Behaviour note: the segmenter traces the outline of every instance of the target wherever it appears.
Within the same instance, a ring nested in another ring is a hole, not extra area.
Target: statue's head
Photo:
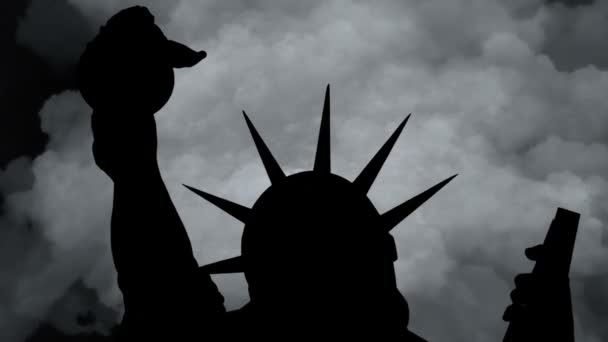
[[[154,114],[168,101],[174,86],[174,68],[193,66],[207,56],[204,51],[197,52],[177,42],[167,39],[159,27],[155,24],[153,16],[146,7],[134,6],[121,11],[112,17],[100,30],[98,35],[87,46],[80,59],[78,74],[81,94],[90,106],[100,111]]]
[[[252,208],[250,217],[245,224],[241,246],[244,271],[249,287],[251,299],[272,302],[276,306],[293,305],[293,294],[298,293],[297,299],[302,301],[301,306],[318,301],[328,308],[345,305],[341,300],[353,301],[350,292],[360,298],[373,293],[378,295],[396,287],[393,266],[396,256],[394,240],[387,230],[379,228],[380,216],[370,200],[347,180],[331,173],[310,171],[292,175],[274,183],[260,197]]]
[[[398,290],[393,263],[397,260],[396,244],[389,231],[451,180],[453,176],[381,215],[366,195],[410,116],[402,122],[394,133],[353,182],[331,173],[329,135],[329,86],[326,96],[317,152],[313,170],[286,176],[245,114],[246,121],[271,181],[271,186],[262,194],[250,209],[190,187],[191,190],[218,206],[245,224],[242,239],[240,256],[202,267],[201,271],[212,273],[244,272],[249,288],[251,302],[259,311],[273,315],[273,320],[293,320],[316,326],[326,324],[336,329],[342,323],[352,325],[382,326],[387,329],[406,328],[409,317],[407,303]]]

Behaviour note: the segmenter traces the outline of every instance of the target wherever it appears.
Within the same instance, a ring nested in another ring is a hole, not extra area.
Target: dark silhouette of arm
[[[198,325],[202,326],[214,320],[215,316],[224,312],[223,299],[209,276],[198,274],[198,265],[193,255],[189,239],[157,169],[149,172],[127,183],[117,182],[114,187],[114,203],[112,219],[112,251],[118,274],[119,285],[124,295],[127,319],[134,318],[137,329],[146,329],[152,324],[157,324],[186,332]]]
[[[161,329],[166,333],[179,331],[184,333],[196,327],[213,326],[215,321],[224,312],[223,299],[209,275],[200,272],[186,231],[163,181],[156,160],[156,130],[153,115],[145,119],[116,121],[113,117],[95,112],[92,119],[95,139],[93,148],[96,162],[114,180],[114,194],[111,227],[112,254],[118,274],[118,282],[125,302],[125,316],[123,325],[130,336],[149,332],[149,327],[156,326],[155,335]]]
[[[207,55],[204,51],[197,52],[179,43],[167,39],[154,23],[154,18],[146,8],[135,6],[122,11],[111,18],[81,56],[79,68],[80,93],[94,110],[91,120],[94,139],[93,152],[97,165],[114,181],[114,194],[111,227],[112,254],[118,274],[118,283],[123,295],[125,310],[121,332],[130,340],[167,338],[181,340],[193,334],[193,330],[211,329],[224,314],[223,298],[208,274],[201,272],[193,255],[191,243],[162,179],[157,160],[157,138],[154,114],[166,103],[173,89],[173,67],[192,67]]]

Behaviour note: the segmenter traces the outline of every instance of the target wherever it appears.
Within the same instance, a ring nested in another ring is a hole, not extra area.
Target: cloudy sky
[[[332,86],[332,171],[352,181],[407,113],[413,114],[369,195],[381,213],[456,172],[461,175],[394,230],[400,258],[396,263],[399,287],[410,303],[412,330],[432,341],[500,341],[507,326],[501,319],[516,274],[532,268],[522,250],[541,241],[558,206],[582,213],[570,277],[578,342],[608,341],[608,237],[608,49],[604,47],[608,26],[608,1],[475,0],[327,1],[209,1],[29,0],[3,3],[2,38],[0,118],[0,187],[3,205],[0,220],[0,341],[20,342],[44,321],[69,335],[86,329],[104,332],[118,321],[122,309],[110,252],[109,236],[112,184],[94,164],[91,153],[90,109],[73,86],[73,68],[86,43],[112,14],[133,4],[147,5],[168,37],[207,51],[208,57],[194,68],[177,70],[174,95],[156,116],[159,138],[159,160],[165,182],[187,228],[200,265],[239,254],[241,224],[180,186],[183,182],[250,206],[269,184],[240,112],[246,110],[287,174],[312,168],[325,85]],[[231,310],[247,302],[246,283],[241,275],[215,277]],[[77,324],[76,317],[89,311],[99,319],[85,328]]]

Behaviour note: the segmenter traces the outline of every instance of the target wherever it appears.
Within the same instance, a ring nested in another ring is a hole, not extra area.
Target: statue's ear
[[[207,56],[206,51],[196,51],[182,44],[172,40],[167,40],[167,55],[171,64],[174,68],[178,68],[191,67],[195,65]]]

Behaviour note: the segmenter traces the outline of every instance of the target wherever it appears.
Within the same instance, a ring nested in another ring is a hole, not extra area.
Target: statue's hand
[[[534,272],[523,274],[518,274],[515,278],[516,287],[511,293],[512,304],[506,308],[503,319],[511,324],[504,342],[515,341],[519,342],[534,341],[553,341],[574,342],[573,324],[571,298],[568,276],[557,276],[547,273]],[[544,245],[539,245],[526,249],[525,253],[528,259],[536,261],[544,257]]]
[[[91,119],[94,139],[93,146],[93,154],[97,165],[115,182],[119,182],[123,180],[131,181],[158,171],[157,156],[157,136],[154,116],[139,117],[135,120],[118,120],[116,116],[104,115],[105,113],[94,112]]]
[[[87,46],[80,59],[78,74],[80,92],[90,106],[106,115],[110,115],[117,111],[121,114],[136,115],[153,115],[167,102],[172,92],[174,84],[173,68],[192,67],[206,57],[206,51],[196,51],[180,43],[167,39],[159,27],[155,24],[153,15],[145,7],[135,6],[121,11],[108,20],[96,36]]]
[[[161,30],[154,22],[154,18],[146,7],[134,6],[121,11],[112,17],[100,30],[98,34],[87,46],[80,60],[78,72],[80,92],[89,105],[93,108],[92,125],[94,139],[93,152],[97,165],[115,181],[127,178],[133,179],[148,172],[157,170],[156,153],[157,141],[155,120],[153,115],[167,102],[173,90],[174,80],[173,68],[192,67],[206,57],[205,51],[195,51],[180,43],[167,39]]]

